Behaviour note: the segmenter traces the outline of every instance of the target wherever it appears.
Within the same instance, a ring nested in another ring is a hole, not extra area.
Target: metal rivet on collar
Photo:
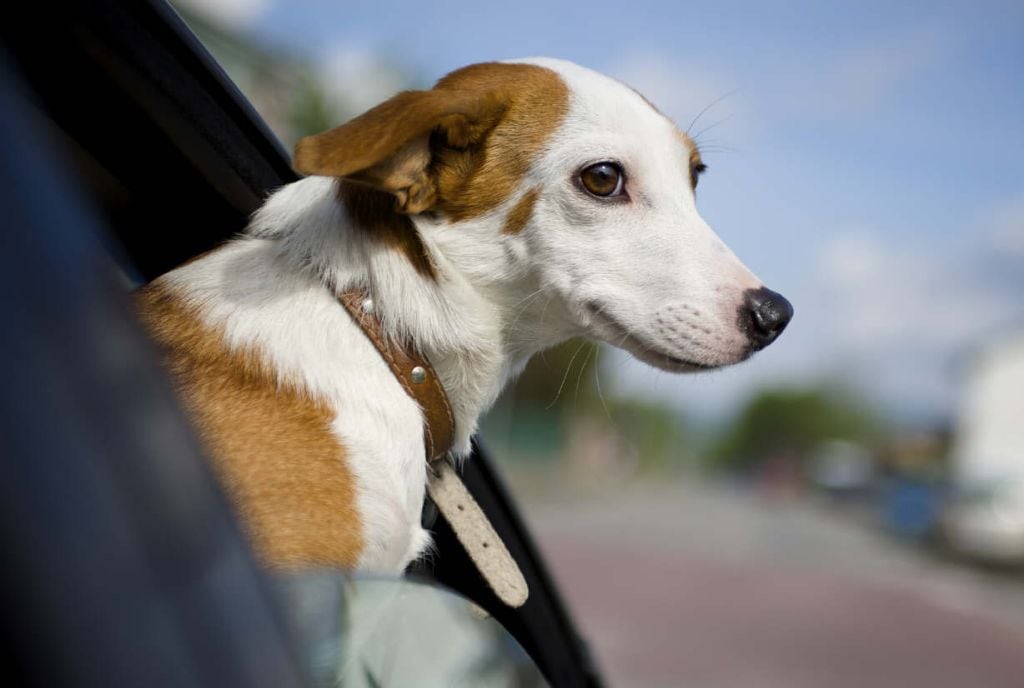
[[[425,368],[421,366],[416,366],[411,370],[411,374],[410,376],[413,383],[421,383],[425,381],[427,374]]]
[[[362,310],[367,313],[373,312],[374,307],[374,303],[372,298],[367,297],[361,302],[360,306]]]

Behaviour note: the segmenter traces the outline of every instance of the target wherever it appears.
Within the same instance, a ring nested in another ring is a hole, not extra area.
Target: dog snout
[[[792,318],[794,310],[789,301],[780,294],[763,287],[756,289],[746,290],[744,304],[740,309],[740,328],[747,333],[755,350],[761,350],[773,342],[784,330]]]

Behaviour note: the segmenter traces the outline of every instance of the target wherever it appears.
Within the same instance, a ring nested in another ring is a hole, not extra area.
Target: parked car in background
[[[943,538],[955,552],[990,562],[1024,564],[1024,332],[998,339],[977,356],[969,372],[965,397],[958,421],[951,465],[954,493],[942,521]]]

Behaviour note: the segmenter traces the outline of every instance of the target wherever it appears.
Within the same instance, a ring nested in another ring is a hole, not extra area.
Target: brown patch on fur
[[[504,105],[498,98],[486,93],[467,91],[455,93],[433,90],[402,92],[347,123],[328,131],[301,139],[296,146],[293,162],[295,169],[303,173],[337,177],[372,186],[395,195],[397,211],[415,215],[432,208],[436,200],[436,184],[430,172],[431,154],[429,144],[433,133],[440,134],[448,145],[465,147],[477,143],[502,115]]]
[[[701,155],[695,141],[686,133],[677,129],[677,136],[689,153],[689,169],[691,188],[695,189],[697,185],[698,175],[698,169],[703,166]]]
[[[526,192],[509,212],[506,217],[504,225],[502,229],[502,233],[512,235],[520,233],[524,228],[531,217],[534,206],[539,194],[539,189],[535,187]]]
[[[475,217],[494,209],[509,199],[519,186],[546,142],[563,121],[569,107],[569,91],[557,73],[544,67],[522,64],[485,63],[466,67],[450,74],[437,83],[435,91],[471,91],[490,94],[504,104],[503,116],[481,145],[462,148],[434,146],[432,166],[438,187],[438,209],[454,222]]]
[[[568,89],[554,71],[536,65],[487,63],[462,68],[443,78],[429,91],[405,91],[338,128],[301,140],[295,150],[294,167],[303,173],[342,177],[395,195],[397,211],[409,214],[436,211],[457,222],[494,210],[513,195],[548,138],[561,123],[569,107]]]
[[[675,132],[677,138],[688,152],[692,162],[694,154],[698,154],[696,144],[692,138],[687,133],[676,127]]]
[[[410,218],[395,211],[395,198],[389,194],[371,187],[348,182],[340,181],[338,191],[340,197],[355,225],[362,230],[369,232],[387,246],[403,254],[421,276],[431,279],[436,279],[436,268],[428,251]]]
[[[169,369],[222,485],[232,501],[259,557],[272,567],[294,568],[316,566],[355,567],[363,546],[361,526],[355,507],[354,479],[345,462],[345,451],[329,429],[334,414],[324,405],[286,385],[280,385],[255,351],[230,351],[219,333],[202,324],[197,314],[157,282],[136,292],[143,322],[164,352]]]
[[[689,169],[690,172],[691,188],[696,189],[700,173],[703,171],[704,167],[700,153],[696,146],[694,145],[690,152],[689,160],[690,164]]]

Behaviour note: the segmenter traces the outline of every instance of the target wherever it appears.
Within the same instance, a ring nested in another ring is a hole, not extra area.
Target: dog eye
[[[580,173],[580,182],[589,193],[599,197],[611,197],[621,195],[623,191],[624,181],[624,175],[619,165],[611,162],[599,162],[584,168]]]
[[[696,189],[700,176],[707,170],[707,166],[703,163],[696,163],[691,168],[691,182],[692,188]]]

